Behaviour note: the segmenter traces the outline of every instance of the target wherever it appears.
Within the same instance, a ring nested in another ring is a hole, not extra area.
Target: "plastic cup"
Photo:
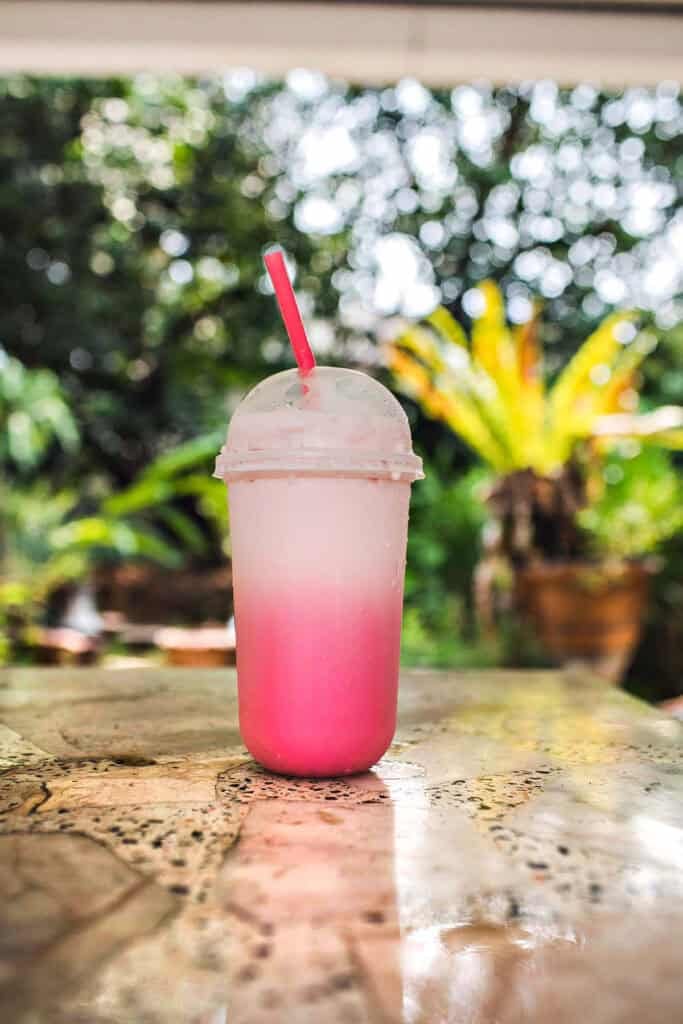
[[[361,372],[319,366],[304,379],[293,369],[265,379],[246,396],[232,417],[226,444],[217,459],[216,475],[229,484],[240,726],[244,742],[254,758],[268,769],[285,774],[322,777],[365,771],[386,752],[395,731],[403,592],[410,484],[422,476],[421,460],[412,453],[409,425],[401,406],[385,387]]]

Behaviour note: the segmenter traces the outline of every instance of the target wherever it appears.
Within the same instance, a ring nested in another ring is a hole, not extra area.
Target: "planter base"
[[[519,572],[517,579],[517,603],[547,652],[562,665],[577,663],[613,683],[619,683],[624,674],[640,637],[642,620],[647,603],[651,570],[643,563],[632,563],[614,568],[585,563],[569,564],[541,563]]]
[[[235,644],[226,627],[209,627],[190,629],[168,627],[158,630],[155,636],[155,643],[165,654],[168,664],[177,667],[219,667],[235,664]]]

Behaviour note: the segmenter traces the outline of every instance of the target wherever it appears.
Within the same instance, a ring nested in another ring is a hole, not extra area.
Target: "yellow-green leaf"
[[[413,353],[434,372],[441,372],[446,366],[437,341],[432,333],[419,327],[414,327],[402,334],[396,341],[394,345]]]
[[[441,306],[436,309],[427,317],[427,321],[437,330],[444,339],[456,345],[465,349],[469,347],[467,336],[463,328],[446,308]]]
[[[593,422],[600,410],[597,401],[602,385],[595,380],[597,369],[604,367],[609,377],[624,351],[618,337],[618,327],[632,320],[635,314],[627,311],[615,313],[607,317],[596,330],[583,344],[560,375],[549,395],[549,428],[548,448],[557,464],[564,462],[569,455],[575,440],[590,435]]]

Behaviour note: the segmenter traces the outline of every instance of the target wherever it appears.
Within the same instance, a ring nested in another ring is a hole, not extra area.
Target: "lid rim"
[[[223,449],[216,460],[214,476],[226,480],[248,477],[292,475],[311,476],[328,476],[332,475],[409,480],[413,482],[424,477],[421,458],[410,452],[388,454],[373,452],[354,453],[355,457],[349,455],[348,450],[320,449],[300,449],[295,452],[291,451],[236,452]]]

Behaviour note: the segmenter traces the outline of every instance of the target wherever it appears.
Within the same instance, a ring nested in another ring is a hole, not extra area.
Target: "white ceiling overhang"
[[[683,0],[639,0],[635,2],[538,0],[458,3],[448,2],[262,2],[134,0],[0,0],[0,72],[111,74],[157,69],[199,74],[232,66],[249,66],[278,77],[293,67],[309,66],[360,83],[383,83],[412,75],[429,84],[447,86],[459,81],[483,78],[497,82],[549,77],[568,83],[587,79],[611,88],[683,78]]]

